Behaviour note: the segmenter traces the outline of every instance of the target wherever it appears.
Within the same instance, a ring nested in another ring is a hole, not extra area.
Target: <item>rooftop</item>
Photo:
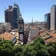
[[[55,34],[51,32],[46,31],[45,33],[45,31],[40,33],[41,37],[45,40],[46,43],[51,42],[56,42],[56,34]]]
[[[9,33],[10,32],[6,32],[1,34],[0,33],[0,37],[1,39],[10,40],[15,36]]]

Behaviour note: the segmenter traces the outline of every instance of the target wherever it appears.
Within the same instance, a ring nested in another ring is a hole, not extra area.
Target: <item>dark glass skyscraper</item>
[[[18,5],[16,4],[14,4],[14,7],[10,6],[9,5],[9,9],[6,9],[5,12],[5,22],[10,22],[12,26],[12,28],[17,28],[18,25],[17,22],[20,17],[21,13],[20,15],[20,10]]]
[[[13,12],[14,18],[14,25],[16,29],[17,27],[17,21],[19,18],[19,14],[20,14],[19,10],[19,6],[16,4],[14,4]]]
[[[45,28],[49,30],[50,28],[50,13],[46,13],[48,14],[45,14]]]

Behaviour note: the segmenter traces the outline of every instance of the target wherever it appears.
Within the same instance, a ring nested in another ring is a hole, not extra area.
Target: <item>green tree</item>
[[[1,44],[0,47],[0,55],[3,56],[13,56],[12,47],[15,45],[10,41],[4,40],[6,41],[1,41],[0,44]]]
[[[22,45],[16,45],[16,46],[10,41],[6,41],[8,40],[4,41],[6,40],[3,41],[0,41],[0,56],[56,56],[56,42],[53,42],[49,43],[46,45],[43,39],[41,37],[36,39],[32,42],[34,43],[24,45],[20,46]]]
[[[15,46],[13,48],[13,52],[15,56],[21,56],[22,52],[22,46],[20,45]]]
[[[44,39],[41,37],[36,38],[34,41],[34,45],[36,42],[40,42],[41,44],[45,44]]]
[[[56,42],[50,42],[50,44],[49,42],[47,46],[49,47],[47,47],[48,51],[49,52],[51,56],[56,56]]]

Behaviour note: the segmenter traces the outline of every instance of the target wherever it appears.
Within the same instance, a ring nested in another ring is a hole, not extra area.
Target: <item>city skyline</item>
[[[56,4],[56,1],[54,0],[55,1],[51,0],[46,0],[48,1],[42,0],[43,1],[39,0],[38,1],[36,0],[31,1],[33,0],[26,0],[28,1],[24,0],[25,1],[22,0],[18,1],[14,0],[16,1],[12,0],[13,1],[9,0],[4,1],[2,0],[0,3],[0,5],[2,5],[0,8],[0,22],[4,22],[5,19],[4,14],[4,10],[10,5],[12,5],[13,7],[14,3],[14,2],[19,5],[20,11],[24,20],[24,21],[28,23],[28,22],[32,22],[32,17],[33,19],[33,21],[40,21],[40,22],[44,21],[44,16],[45,14],[50,12],[50,8],[53,7],[51,6]]]

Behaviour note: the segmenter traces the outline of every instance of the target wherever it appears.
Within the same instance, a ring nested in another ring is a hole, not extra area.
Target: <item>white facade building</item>
[[[51,9],[51,13],[50,16],[51,14],[50,25],[50,29],[52,30],[56,30],[56,5],[53,5]]]

